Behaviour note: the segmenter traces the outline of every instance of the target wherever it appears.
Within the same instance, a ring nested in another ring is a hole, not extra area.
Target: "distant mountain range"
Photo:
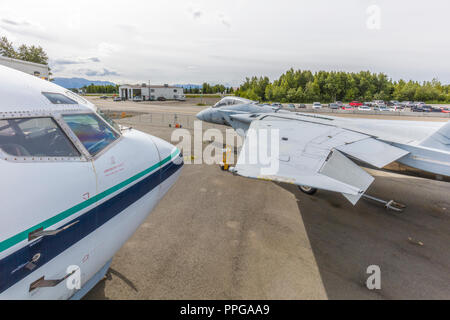
[[[115,86],[117,84],[107,81],[96,81],[90,80],[83,78],[54,78],[54,83],[68,89],[76,88],[77,89],[81,88],[85,86],[89,86],[90,84],[107,86],[105,85],[113,85]]]

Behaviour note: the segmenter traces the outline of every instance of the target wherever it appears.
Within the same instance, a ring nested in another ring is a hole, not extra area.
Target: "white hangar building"
[[[149,85],[143,84],[141,85],[123,85],[119,86],[119,94],[121,99],[128,100],[132,100],[136,97],[142,97],[143,100],[156,100],[160,99],[171,100],[185,100],[184,89],[179,87],[170,86],[166,84],[161,86],[159,85]]]
[[[50,70],[48,65],[40,64],[21,60],[0,56],[0,65],[1,65],[24,72],[28,74],[33,75],[46,80],[49,80],[49,76]]]

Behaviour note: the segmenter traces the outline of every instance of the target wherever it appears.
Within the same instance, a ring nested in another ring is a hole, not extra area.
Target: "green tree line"
[[[78,92],[82,91],[88,94],[118,94],[119,90],[119,86],[117,85],[97,85],[91,84],[88,86],[84,86],[80,89],[70,89],[73,91],[78,93]]]
[[[423,101],[429,103],[450,103],[450,85],[443,85],[435,79],[421,83],[414,81],[393,81],[384,73],[372,73],[368,71],[362,71],[358,73],[320,71],[315,73],[310,71],[290,69],[277,80],[271,82],[268,77],[257,77],[247,78],[235,94],[248,99],[260,101],[275,101],[285,103],[289,102],[296,103],[309,103],[317,101],[326,103],[336,101],[343,101],[347,102],[355,100],[363,101],[382,100],[387,101],[391,100],[406,101]]]
[[[17,59],[25,61],[43,64],[48,65],[48,56],[42,47],[33,45],[29,46],[23,44],[18,47],[18,49],[15,49],[12,42],[11,42],[5,37],[0,37],[0,55],[5,57]]]
[[[211,94],[224,93],[229,94],[234,93],[234,92],[233,88],[229,87],[225,87],[224,85],[211,85],[207,83],[203,83],[202,88],[188,88],[184,89],[184,93],[191,94],[200,94],[198,93]]]

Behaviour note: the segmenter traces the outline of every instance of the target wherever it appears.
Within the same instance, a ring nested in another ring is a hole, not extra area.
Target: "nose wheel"
[[[314,195],[318,190],[318,189],[306,186],[298,186],[298,189],[302,192],[309,195]]]

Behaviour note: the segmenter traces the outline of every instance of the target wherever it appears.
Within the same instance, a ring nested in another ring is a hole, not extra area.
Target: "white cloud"
[[[28,21],[24,19],[12,17],[7,17],[9,18],[4,18],[0,20],[0,28],[1,28],[17,36],[17,37],[24,36],[29,36],[40,39],[47,40],[53,40],[52,35],[47,32],[46,28],[39,23]]]
[[[98,45],[98,55],[101,56],[106,57],[111,55],[114,54],[120,50],[120,48],[118,45],[110,43],[103,42]]]
[[[173,0],[154,4],[137,0],[129,0],[125,7],[120,0],[109,0],[107,7],[103,2],[80,0],[68,10],[65,2],[17,0],[1,2],[0,35],[6,35],[17,45],[24,43],[42,46],[48,53],[51,60],[58,62],[80,62],[80,64],[59,64],[55,76],[71,75],[80,69],[91,70],[117,81],[151,81],[155,83],[200,83],[204,81],[240,83],[246,76],[267,75],[273,79],[291,67],[304,69],[384,72],[396,79],[403,78],[423,81],[435,77],[450,84],[450,44],[448,36],[448,15],[450,4],[448,0],[425,1],[421,0],[344,0],[340,1],[330,0],[313,1],[307,0],[231,0],[224,5],[218,1],[194,0],[187,4],[182,0]],[[374,31],[367,28],[367,8],[374,3],[380,7],[381,28]],[[100,62],[82,60],[95,56]]]

